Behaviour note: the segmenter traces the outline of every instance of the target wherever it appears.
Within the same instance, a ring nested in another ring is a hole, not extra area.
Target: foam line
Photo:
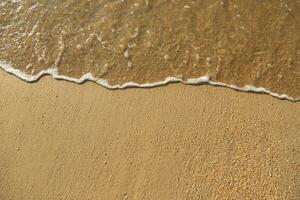
[[[65,80],[80,84],[86,81],[91,81],[96,83],[109,89],[122,89],[132,87],[148,88],[153,87],[165,85],[171,83],[180,82],[184,84],[195,85],[199,84],[204,83],[216,86],[221,86],[231,88],[239,91],[260,93],[264,93],[280,99],[284,99],[292,101],[299,101],[300,98],[296,99],[292,98],[285,94],[279,94],[272,92],[266,88],[260,87],[256,87],[251,85],[247,85],[243,87],[238,87],[234,85],[230,85],[220,82],[215,82],[211,81],[208,75],[197,78],[190,78],[185,81],[179,78],[173,77],[169,77],[165,78],[165,80],[152,83],[146,83],[140,84],[133,82],[128,82],[121,85],[117,84],[118,85],[110,85],[105,79],[96,78],[90,73],[85,73],[82,77],[78,79],[69,77],[63,75],[59,75],[57,69],[53,68],[41,71],[36,75],[30,75],[23,72],[0,60],[0,67],[7,72],[14,75],[19,78],[27,82],[34,82],[41,78],[41,77],[45,75],[49,75],[56,79],[61,80]]]

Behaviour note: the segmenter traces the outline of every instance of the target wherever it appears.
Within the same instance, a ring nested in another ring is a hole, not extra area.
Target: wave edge
[[[56,68],[52,68],[45,70],[40,71],[37,75],[30,75],[23,72],[0,60],[0,68],[24,81],[29,82],[36,82],[45,75],[49,75],[58,80],[64,80],[80,84],[86,81],[91,81],[96,83],[108,89],[123,89],[132,87],[143,88],[148,88],[166,85],[170,83],[174,83],[179,82],[187,85],[210,84],[208,85],[227,87],[238,91],[245,92],[264,93],[279,99],[283,99],[295,102],[300,101],[300,98],[295,99],[285,94],[278,94],[271,91],[265,88],[261,87],[256,87],[252,85],[246,85],[243,87],[239,87],[235,85],[231,85],[220,82],[211,81],[208,75],[202,76],[198,78],[190,78],[185,81],[179,78],[175,77],[167,77],[162,81],[151,83],[147,83],[139,84],[135,82],[127,82],[123,84],[110,85],[107,80],[99,78],[94,77],[91,73],[87,73],[78,79],[58,74],[58,70]]]

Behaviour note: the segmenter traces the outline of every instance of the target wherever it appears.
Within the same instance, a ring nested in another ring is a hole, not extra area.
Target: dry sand
[[[62,81],[55,81],[47,77],[34,84],[25,83],[0,71],[0,200],[43,199],[43,200],[82,199],[231,199],[300,199],[300,158],[299,154],[300,136],[300,104],[276,99],[271,96],[237,92],[226,88],[207,86],[186,86],[179,84],[150,89],[130,89],[119,91],[110,91],[92,83],[78,85]]]

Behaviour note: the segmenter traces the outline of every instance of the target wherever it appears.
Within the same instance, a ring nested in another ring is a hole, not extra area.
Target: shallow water
[[[300,0],[245,1],[241,0],[230,1],[210,0],[195,1],[187,0],[174,1],[168,0],[85,0],[80,1],[70,0],[61,1],[57,0],[5,0],[0,2],[0,67],[28,81],[32,81],[44,73],[52,74],[58,78],[64,78],[79,82],[81,77],[95,81],[107,87],[142,86],[151,86],[156,84],[163,84],[169,81],[181,81],[192,84],[202,82],[224,84],[249,90],[267,92],[279,97],[289,97],[295,99],[300,98]],[[276,94],[287,94],[282,96]]]

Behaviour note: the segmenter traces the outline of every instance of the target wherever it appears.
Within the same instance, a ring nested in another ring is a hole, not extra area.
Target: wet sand
[[[276,99],[272,96],[238,92],[225,88],[206,86],[188,86],[176,84],[150,89],[133,89],[110,91],[90,82],[80,85],[62,81],[56,81],[49,77],[45,77],[35,84],[28,84],[0,70],[0,199],[18,200],[23,199],[47,199],[51,200],[72,199],[257,199],[299,199],[300,178],[300,104]]]
[[[91,73],[94,77],[105,79],[112,85],[121,84],[132,81],[138,83],[144,83],[161,81],[168,77],[177,77],[185,80],[189,78],[196,78],[208,75],[211,80],[239,86],[252,85],[265,88],[279,94],[285,94],[296,99],[300,97],[300,2],[296,0],[270,0],[266,1],[256,0],[249,1],[241,0],[203,0],[199,1],[185,0],[176,1],[164,0],[133,0],[129,1],[117,0],[85,0],[80,2],[73,0],[56,1],[40,0],[23,0],[21,1],[3,1],[0,5],[0,62],[4,62],[29,74],[37,74],[42,70],[56,67],[60,75],[78,78],[87,73]]]

